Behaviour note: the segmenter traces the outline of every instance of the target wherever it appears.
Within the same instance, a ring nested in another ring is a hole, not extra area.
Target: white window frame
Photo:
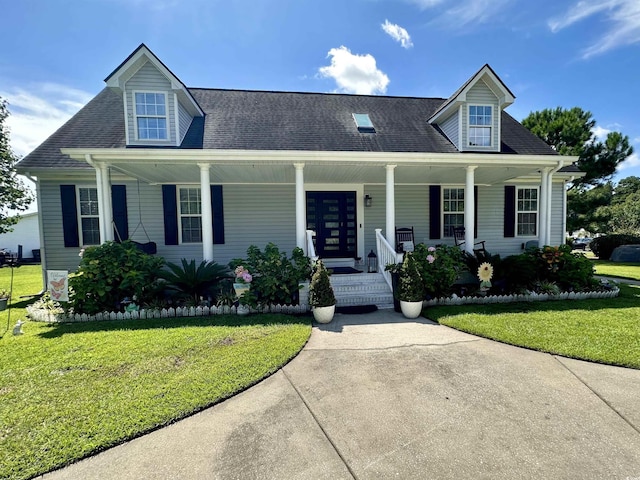
[[[199,217],[201,229],[200,234],[201,239],[203,238],[202,226],[202,211],[201,200],[202,202],[201,189],[199,186],[191,185],[178,185],[176,189],[176,194],[178,221],[178,228],[179,244],[192,245],[202,245],[202,240],[198,242],[187,242],[183,241],[183,235],[182,218],[186,218]],[[199,203],[200,212],[199,214],[187,213],[182,213],[182,207],[180,198],[180,194],[183,189],[197,190],[199,193],[199,197],[200,205]]]
[[[450,214],[462,215],[463,221],[462,226],[464,226],[464,206],[465,198],[462,199],[463,205],[462,204],[463,211],[446,211],[444,206],[445,202],[445,190],[455,190],[462,191],[464,196],[465,190],[464,186],[454,185],[441,186],[441,238],[454,238],[454,235],[445,235],[445,215],[452,215]],[[459,202],[457,199],[454,201]]]
[[[145,142],[171,142],[171,132],[169,118],[169,92],[164,91],[144,90],[134,90],[132,93],[132,104],[134,129],[136,141]],[[160,94],[164,95],[165,105],[165,115],[158,115],[138,114],[137,109],[136,94]],[[138,118],[164,118],[166,127],[166,138],[159,139],[145,138],[140,138],[138,126]]]
[[[98,190],[96,186],[88,185],[77,185],[75,190],[76,196],[77,214],[78,228],[80,243],[83,247],[86,246],[100,245],[102,241],[100,231],[100,204],[98,198]],[[88,215],[83,215],[81,203],[80,191],[84,189],[93,190],[96,192],[96,198],[95,202],[99,212],[95,215],[90,214]],[[85,243],[82,221],[84,219],[91,219],[94,218],[98,220],[98,242],[89,244]]]
[[[495,106],[488,104],[469,104],[467,110],[467,148],[481,148],[486,149],[494,147],[493,136],[493,131],[495,120],[494,116],[495,114]],[[491,120],[489,125],[481,125],[471,124],[471,107],[487,107],[491,109]],[[489,145],[475,145],[471,143],[471,137],[470,133],[472,128],[487,128],[489,131]]]
[[[537,238],[539,234],[539,225],[540,217],[539,213],[540,205],[540,188],[536,186],[524,186],[520,187],[516,187],[515,204],[515,231],[516,237],[527,238]],[[518,207],[519,196],[519,192],[525,190],[534,190],[537,192],[536,205],[536,210],[520,210]],[[524,214],[529,213],[535,213],[536,217],[535,230],[535,234],[520,234],[518,229],[519,223],[519,217],[518,219],[520,213]]]

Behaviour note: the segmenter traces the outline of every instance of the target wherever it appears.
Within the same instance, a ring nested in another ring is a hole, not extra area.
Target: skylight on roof
[[[368,114],[364,113],[352,113],[357,126],[359,132],[368,133],[375,133],[375,128]]]

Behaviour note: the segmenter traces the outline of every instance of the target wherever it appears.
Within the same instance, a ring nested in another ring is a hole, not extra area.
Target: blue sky
[[[0,95],[10,102],[11,143],[16,153],[26,155],[105,86],[102,80],[141,43],[145,43],[189,87],[380,94],[398,96],[448,97],[484,64],[488,62],[517,97],[507,111],[520,120],[536,109],[578,106],[593,113],[598,136],[615,129],[629,136],[636,151],[640,153],[640,126],[637,87],[640,82],[640,0],[325,0],[312,2],[303,0],[0,0],[0,9],[4,18],[0,35]],[[636,154],[621,167],[615,179],[640,174],[640,157]]]

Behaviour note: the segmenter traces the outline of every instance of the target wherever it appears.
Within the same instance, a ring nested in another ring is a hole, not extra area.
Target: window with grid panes
[[[516,207],[517,217],[517,236],[537,236],[538,202],[538,188],[517,188],[517,203]]]
[[[79,214],[80,228],[82,237],[81,239],[82,245],[100,245],[99,210],[97,188],[87,187],[78,187],[78,194]]]
[[[179,199],[179,210],[181,239],[181,243],[202,243],[202,224],[201,201],[200,188],[182,187],[178,189]]]
[[[443,237],[454,237],[454,227],[464,227],[464,188],[442,188],[443,196],[442,207],[443,213]]]

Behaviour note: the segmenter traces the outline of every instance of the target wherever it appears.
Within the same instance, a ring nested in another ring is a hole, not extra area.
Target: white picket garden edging
[[[618,296],[620,291],[618,287],[614,287],[610,290],[600,291],[576,292],[561,292],[557,294],[538,293],[532,292],[525,294],[501,295],[497,295],[474,297],[459,297],[455,295],[448,297],[443,297],[424,301],[422,306],[451,305],[477,304],[508,303],[542,301],[565,300],[576,300],[606,298],[613,298]]]

